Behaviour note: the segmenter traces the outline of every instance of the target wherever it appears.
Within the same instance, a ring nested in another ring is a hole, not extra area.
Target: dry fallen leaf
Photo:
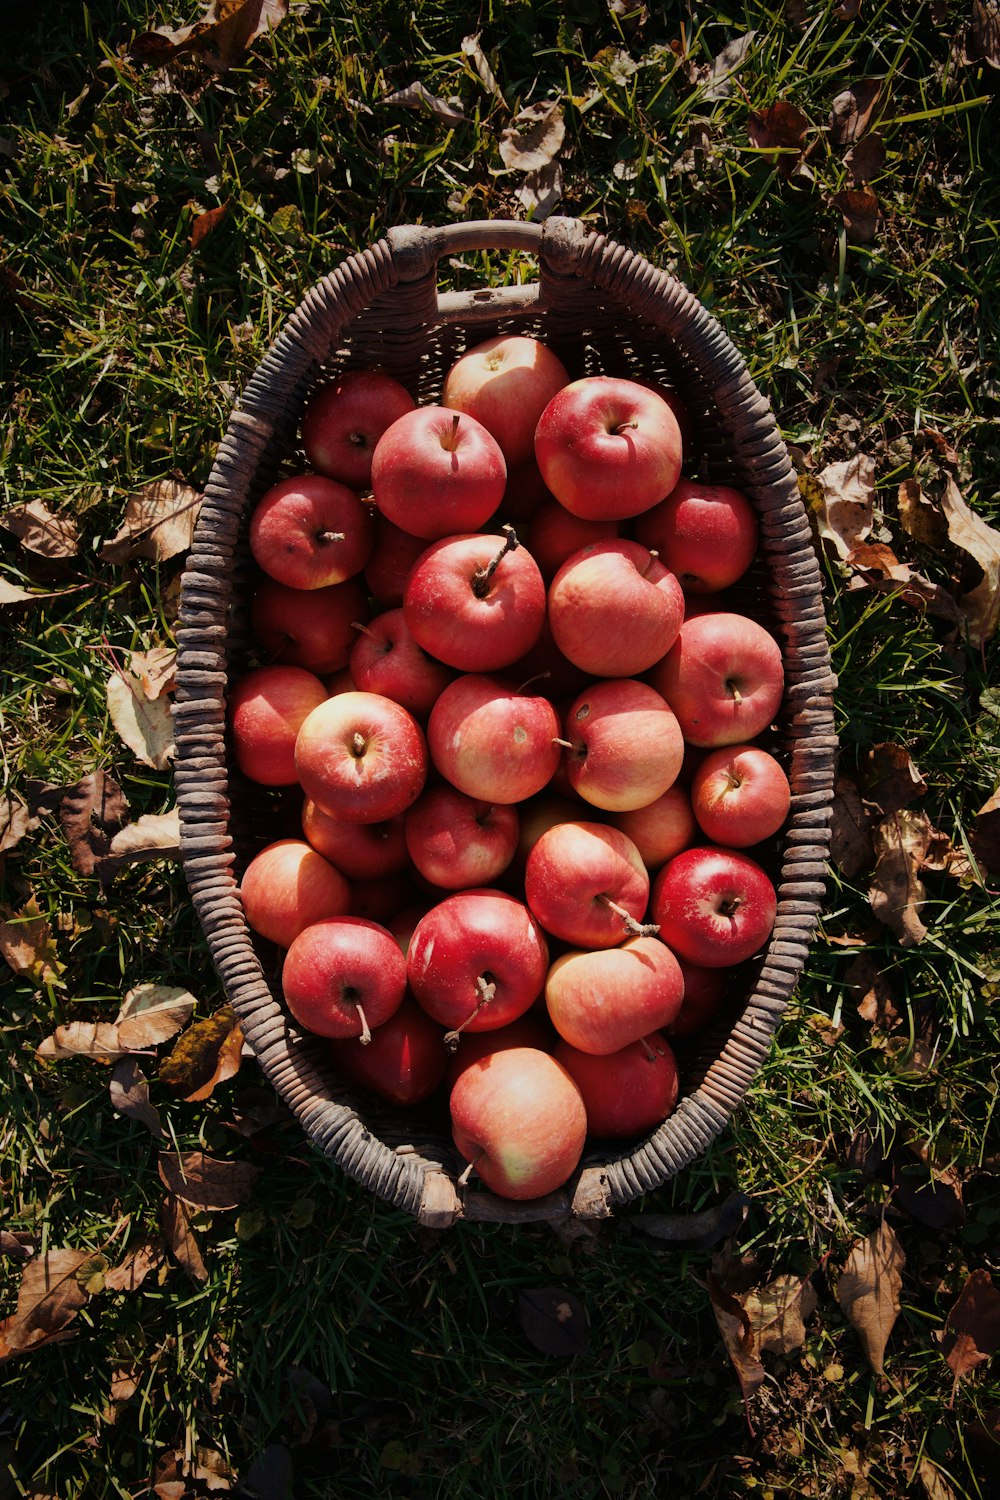
[[[75,585],[71,588],[54,591],[33,592],[23,588],[4,576],[0,576],[0,607],[18,605],[33,601],[38,601],[56,598],[91,586],[87,584]]]
[[[158,1270],[165,1260],[165,1251],[163,1245],[156,1242],[147,1242],[133,1251],[118,1265],[108,1270],[104,1277],[104,1287],[112,1292],[131,1292],[136,1290],[151,1272]]]
[[[158,1162],[160,1179],[168,1191],[193,1208],[211,1211],[233,1209],[247,1199],[260,1174],[258,1169],[247,1163],[213,1158],[200,1151],[186,1153],[160,1152]]]
[[[124,563],[139,557],[165,562],[190,548],[202,497],[200,493],[188,485],[172,479],[164,479],[146,485],[128,499],[122,529],[101,547],[100,555],[103,560],[113,563]]]
[[[917,541],[935,550],[940,550],[947,537],[947,524],[942,510],[926,496],[918,480],[911,478],[900,483],[897,495],[897,504],[900,521],[905,531]]]
[[[762,1288],[750,1290],[744,1301],[744,1307],[756,1340],[757,1351],[785,1355],[803,1346],[806,1337],[804,1322],[816,1308],[817,1298],[809,1275],[804,1280],[792,1274],[781,1274]]]
[[[857,1000],[859,1016],[879,1031],[886,1033],[899,1025],[901,1018],[892,991],[880,965],[872,953],[864,953],[856,956],[846,968],[844,974],[844,985]]]
[[[974,855],[987,869],[996,874],[1000,872],[1000,786],[976,813],[974,828],[970,837],[970,841]]]
[[[122,828],[128,817],[128,802],[119,784],[102,769],[91,773],[67,790],[60,803],[59,818],[68,842],[74,868],[84,876],[92,875],[99,860],[109,852],[113,834]]]
[[[174,690],[176,678],[176,648],[159,646],[146,651],[133,651],[129,658],[129,669],[140,681],[146,696],[151,701]]]
[[[131,673],[116,668],[109,677],[107,688],[108,709],[113,724],[120,737],[142,763],[159,770],[167,770],[174,753],[174,729],[169,701],[162,698],[149,699],[144,692],[141,680]]]
[[[116,1111],[144,1125],[156,1139],[163,1140],[167,1138],[162,1126],[158,1112],[149,1100],[149,1084],[135,1056],[125,1056],[115,1063],[109,1082],[109,1092],[111,1104]]]
[[[15,1313],[0,1325],[0,1361],[65,1336],[63,1331],[87,1301],[87,1293],[76,1278],[80,1268],[92,1258],[90,1252],[67,1249],[56,1249],[35,1257],[24,1265]]]
[[[928,1500],[959,1500],[957,1493],[941,1472],[928,1458],[924,1457],[920,1461],[917,1472],[925,1494]]]
[[[24,548],[36,554],[50,559],[65,558],[78,555],[80,540],[79,528],[69,516],[53,514],[42,501],[35,500],[14,508],[0,517],[0,524],[16,536]]]
[[[977,55],[992,68],[1000,70],[1000,0],[972,0],[972,13],[971,38]]]
[[[175,29],[166,27],[137,35],[130,44],[129,55],[136,61],[162,67],[184,53],[200,53],[218,72],[225,72],[241,59],[250,43],[258,36],[276,27],[287,16],[288,0],[214,0],[201,21]]]
[[[39,819],[33,815],[25,803],[11,790],[7,789],[0,793],[0,854],[13,849],[28,832],[38,825]]]
[[[562,198],[563,190],[563,177],[560,162],[554,161],[539,170],[527,173],[516,191],[516,196],[527,214],[536,222],[541,222],[553,212]]]
[[[413,109],[421,110],[448,124],[462,124],[466,117],[461,107],[453,102],[444,100],[436,96],[420,81],[416,81],[406,87],[395,91],[383,97],[380,102],[384,105],[390,105]]]
[[[950,1310],[939,1337],[943,1354],[954,1375],[952,1399],[961,1379],[991,1358],[1000,1348],[1000,1293],[985,1270],[975,1270],[968,1278],[957,1300]]]
[[[740,68],[749,55],[757,35],[754,29],[731,40],[713,60],[709,81],[701,89],[702,98],[711,102],[729,97],[734,93],[735,87],[731,80],[736,71]]]
[[[464,36],[461,45],[462,54],[470,59],[477,74],[484,87],[501,105],[505,105],[504,97],[489,63],[480,44],[480,33]]]
[[[868,188],[844,189],[832,196],[832,202],[840,211],[849,242],[857,244],[869,244],[876,238],[880,210],[878,197]]]
[[[243,1039],[235,1011],[231,1005],[224,1005],[213,1015],[193,1024],[178,1040],[170,1054],[161,1061],[158,1072],[159,1079],[170,1091],[192,1101],[208,1098],[217,1083],[234,1076],[241,1064]]]
[[[958,1228],[966,1222],[962,1176],[954,1165],[946,1162],[942,1165],[935,1161],[927,1141],[909,1141],[906,1147],[897,1147],[891,1157],[893,1201],[919,1223],[938,1231]]]
[[[835,97],[832,104],[829,125],[829,134],[831,142],[836,145],[853,144],[864,134],[872,120],[873,113],[880,97],[882,81],[870,78],[861,80]]]
[[[127,865],[162,858],[167,859],[180,857],[180,830],[179,811],[175,808],[164,814],[145,814],[134,823],[128,824],[115,835],[105,856],[97,861],[97,872],[103,885],[109,886],[118,870]]]
[[[878,177],[884,164],[885,156],[885,149],[882,135],[877,131],[863,137],[852,146],[845,158],[845,163],[854,184],[866,184]]]
[[[841,775],[836,778],[832,814],[830,857],[847,879],[852,880],[873,866],[875,857],[870,828],[871,820],[858,788],[851,779]]]
[[[854,575],[850,587],[856,587],[860,581],[883,592],[893,593],[910,607],[933,614],[954,624],[961,618],[959,607],[954,599],[942,586],[933,583],[905,564],[900,562],[888,546],[882,543],[862,543],[852,548],[847,560],[847,565]]]
[[[207,1272],[196,1237],[190,1223],[190,1217],[183,1203],[174,1194],[167,1194],[161,1205],[159,1219],[160,1227],[170,1251],[176,1261],[196,1284],[201,1285],[207,1280]]]
[[[123,1050],[139,1050],[157,1045],[177,1034],[191,1017],[197,1002],[190,992],[181,987],[144,983],[127,992],[116,1021]]]
[[[0,1254],[7,1256],[18,1261],[24,1261],[31,1258],[34,1253],[34,1246],[32,1242],[32,1237],[27,1231],[16,1231],[0,1230]]]
[[[584,1306],[573,1293],[559,1288],[547,1287],[522,1291],[518,1297],[517,1308],[520,1325],[528,1341],[543,1354],[568,1357],[586,1353],[589,1346],[589,1321]]]
[[[60,984],[64,966],[59,961],[49,922],[42,914],[35,897],[31,897],[18,913],[7,906],[0,906],[0,954],[15,974],[24,977],[37,986]]]
[[[204,241],[227,217],[231,206],[231,200],[227,200],[213,209],[197,212],[192,221],[190,236],[190,244],[193,249],[197,249]]]
[[[908,806],[914,800],[926,794],[927,785],[904,746],[889,742],[883,742],[870,747],[862,761],[861,778],[864,800],[875,808],[880,816],[888,816]]]
[[[983,518],[971,510],[963,498],[953,478],[949,474],[942,502],[942,508],[947,522],[949,539],[952,544],[969,554],[983,571],[984,577],[977,587],[962,597],[959,604],[965,616],[970,646],[979,650],[994,634],[1000,621],[1000,532],[989,526]]]
[[[56,1027],[53,1034],[43,1040],[36,1049],[36,1056],[41,1060],[56,1060],[81,1055],[102,1062],[116,1061],[124,1055],[126,1049],[121,1044],[118,1027],[110,1022],[87,1022],[79,1021]]]
[[[778,100],[760,113],[752,113],[749,118],[747,128],[751,144],[763,152],[770,163],[776,165],[780,173],[787,177],[793,171],[797,156],[802,150],[811,123],[801,110],[784,100]]]
[[[914,946],[924,939],[928,930],[919,916],[919,909],[926,899],[926,889],[918,874],[938,834],[925,813],[902,810],[878,823],[873,830],[873,843],[876,854],[876,863],[869,892],[869,900],[875,914],[897,937],[902,947]]]
[[[553,161],[562,146],[565,135],[565,127],[562,107],[555,101],[539,101],[521,110],[501,135],[499,150],[505,167],[526,172],[537,172]]]
[[[725,1290],[722,1279],[710,1270],[706,1279],[711,1304],[724,1345],[738,1377],[745,1401],[754,1394],[765,1380],[766,1372],[758,1357],[754,1330],[746,1309],[735,1295]]]
[[[867,455],[856,454],[850,458],[827,466],[815,476],[804,476],[807,502],[815,518],[820,535],[833,556],[846,561],[855,545],[869,536],[872,530],[875,486],[875,461]]]
[[[837,1295],[842,1310],[856,1331],[869,1362],[876,1374],[882,1374],[885,1349],[900,1308],[899,1295],[902,1284],[901,1270],[905,1263],[905,1255],[892,1228],[883,1220],[868,1237],[855,1243],[850,1252],[838,1282]]]

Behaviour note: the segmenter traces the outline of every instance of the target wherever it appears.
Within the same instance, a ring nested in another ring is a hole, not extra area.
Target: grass
[[[5,578],[39,589],[78,588],[5,614],[2,750],[6,782],[21,795],[107,768],[121,782],[135,816],[171,806],[170,774],[146,770],[119,742],[105,710],[102,642],[121,652],[170,642],[179,561],[110,567],[98,557],[132,492],[169,473],[203,485],[234,398],[308,285],[394,222],[522,214],[497,145],[513,111],[534,99],[561,98],[566,118],[563,206],[677,273],[723,322],[772,400],[787,438],[815,469],[861,450],[877,462],[880,539],[938,583],[970,589],[977,572],[904,536],[895,503],[902,478],[936,479],[920,431],[941,430],[957,450],[961,491],[988,522],[1000,519],[997,383],[1000,182],[993,156],[996,72],[974,56],[964,5],[868,5],[850,22],[833,5],[617,8],[592,0],[482,5],[475,24],[507,106],[484,87],[463,47],[469,13],[441,2],[301,5],[223,75],[189,57],[170,75],[127,62],[128,39],[153,25],[192,21],[196,10],[96,4],[0,9],[4,119],[0,160],[0,370],[11,418],[0,442],[5,504],[37,499],[78,518],[84,538],[78,557],[43,563],[3,531]],[[270,1125],[254,1146],[228,1128],[256,1081],[251,1064],[200,1104],[152,1094],[176,1146],[251,1159],[262,1174],[241,1210],[195,1216],[209,1277],[198,1287],[168,1262],[133,1292],[97,1291],[77,1315],[74,1335],[0,1365],[0,1492],[72,1500],[147,1496],[163,1453],[213,1450],[244,1480],[262,1454],[273,1466],[268,1496],[641,1495],[855,1495],[918,1492],[933,1465],[958,1497],[995,1495],[995,1445],[980,1429],[1000,1400],[993,1366],[952,1385],[936,1336],[970,1271],[996,1272],[997,890],[927,872],[927,940],[906,949],[872,917],[866,881],[832,870],[823,922],[787,1020],[734,1123],[691,1170],[638,1205],[643,1212],[695,1213],[741,1190],[750,1204],[736,1247],[766,1276],[813,1273],[820,1300],[801,1349],[765,1357],[768,1381],[745,1410],[707,1296],[711,1252],[675,1251],[647,1239],[633,1210],[589,1235],[469,1225],[435,1235],[375,1201],[313,1155],[289,1124]],[[190,987],[207,1015],[222,999],[178,870],[160,861],[123,870],[108,891],[76,871],[51,810],[5,859],[3,902],[18,909],[32,892],[52,926],[63,975],[46,987],[2,970],[2,1226],[50,1245],[118,1255],[156,1234],[161,1191],[151,1136],[110,1107],[106,1070],[91,1062],[38,1063],[34,1048],[59,1021],[112,1018],[125,989],[149,979]],[[941,621],[850,582],[830,563],[825,580],[844,772],[855,776],[873,743],[905,745],[928,783],[920,807],[959,845],[999,779],[996,651],[969,652]],[[835,1270],[886,1209],[906,1254],[901,1307],[882,1378],[873,1374],[834,1296]],[[834,96],[873,75],[884,80],[884,163],[871,182],[883,215],[872,242],[853,243],[832,197],[849,185],[843,153],[825,129]],[[518,1293],[547,1285],[574,1290],[590,1316],[590,1348],[568,1362],[538,1353],[520,1327]],[[965,1220],[938,1224],[899,1198],[899,1147],[913,1137],[963,1178]],[[780,100],[805,112],[812,179],[786,179],[747,136],[747,116]],[[859,952],[875,958],[901,1017],[890,1033],[863,1019],[846,975]],[[379,101],[418,78],[435,96],[460,98],[467,120],[454,126]],[[481,255],[442,269],[454,286],[531,274],[521,256]],[[748,30],[757,33],[728,96],[711,98],[711,61]],[[226,204],[227,216],[196,248],[194,214]],[[0,1258],[5,1311],[14,1311],[21,1267]],[[112,1400],[116,1371],[135,1389]]]

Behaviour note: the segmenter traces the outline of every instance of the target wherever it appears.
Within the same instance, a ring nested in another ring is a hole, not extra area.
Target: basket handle
[[[396,272],[401,282],[417,281],[430,274],[442,256],[478,250],[505,249],[522,249],[542,255],[550,244],[559,246],[564,260],[586,236],[587,232],[580,220],[553,215],[542,224],[504,219],[458,222],[442,226],[403,225],[390,228],[387,236]]]

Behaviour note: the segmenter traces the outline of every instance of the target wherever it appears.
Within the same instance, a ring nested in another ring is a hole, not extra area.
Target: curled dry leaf
[[[882,80],[869,78],[860,81],[836,96],[832,103],[829,124],[829,134],[831,142],[836,145],[852,144],[861,138],[870,125],[881,94]]]
[[[113,1292],[131,1292],[137,1290],[147,1276],[161,1267],[165,1261],[165,1249],[161,1243],[149,1241],[132,1251],[120,1264],[108,1270],[104,1276],[104,1287]]]
[[[562,146],[565,135],[565,127],[562,107],[555,101],[539,101],[521,110],[502,134],[499,147],[501,157],[506,167],[526,172],[537,172],[553,161]]]
[[[654,1240],[698,1250],[709,1250],[721,1240],[736,1233],[746,1219],[751,1201],[744,1193],[735,1192],[719,1205],[699,1212],[684,1214],[639,1213],[628,1220],[630,1228],[636,1229]]]
[[[947,538],[947,523],[941,509],[927,498],[918,480],[910,478],[898,485],[897,504],[900,522],[904,530],[918,542],[939,551]]]
[[[984,576],[980,584],[960,599],[960,606],[965,617],[969,642],[974,649],[981,649],[994,634],[1000,621],[1000,532],[989,526],[984,519],[973,511],[964,500],[953,478],[949,474],[942,500],[942,509],[946,518],[950,542],[970,555],[983,571]]]
[[[113,563],[126,563],[138,557],[164,562],[190,549],[202,495],[190,486],[174,479],[163,479],[147,485],[128,499],[122,527],[116,535],[102,546],[100,555],[103,560]]]
[[[875,461],[867,455],[856,454],[850,458],[827,466],[815,476],[800,475],[800,485],[821,537],[831,555],[845,561],[855,546],[869,536],[872,530],[875,483]]]
[[[120,869],[127,865],[162,858],[167,859],[180,857],[180,830],[179,811],[175,808],[164,814],[145,814],[134,823],[126,825],[114,837],[105,856],[97,861],[97,872],[103,884],[109,886]]]
[[[516,191],[516,196],[527,214],[536,222],[542,222],[556,208],[563,195],[563,176],[559,161],[553,161],[546,166],[526,174]]]
[[[145,983],[128,991],[116,1021],[123,1050],[137,1050],[157,1045],[177,1034],[189,1020],[196,1006],[195,996],[182,987]]]
[[[120,737],[142,763],[158,770],[167,770],[174,753],[174,732],[170,704],[163,698],[148,699],[139,677],[116,668],[108,679],[107,696],[109,713],[113,724]]]
[[[43,1040],[36,1049],[36,1056],[41,1060],[58,1060],[79,1055],[103,1062],[118,1061],[127,1051],[121,1044],[118,1027],[114,1023],[80,1021],[56,1027],[54,1033]]]
[[[56,1249],[35,1257],[24,1265],[15,1313],[0,1324],[0,1361],[68,1335],[64,1331],[87,1301],[88,1294],[78,1280],[77,1273],[92,1258],[90,1252],[67,1249]]]
[[[14,793],[8,789],[0,793],[0,854],[15,848],[22,838],[38,824],[39,819],[33,816],[26,804]]]
[[[876,131],[855,142],[845,157],[845,164],[854,184],[867,184],[879,176],[885,161],[885,149],[882,135]]]
[[[186,1153],[160,1152],[158,1163],[160,1179],[169,1192],[193,1208],[210,1211],[234,1209],[249,1196],[260,1174],[258,1169],[248,1163],[212,1158],[204,1153],[195,1151]]]
[[[832,202],[840,210],[847,237],[852,244],[870,244],[876,237],[880,212],[879,201],[876,196],[868,187],[841,190],[833,196]]]
[[[212,209],[196,212],[193,219],[190,235],[190,244],[192,249],[197,249],[228,216],[232,201],[228,199],[226,201]]]
[[[873,806],[881,816],[888,816],[908,806],[914,800],[926,794],[927,785],[905,747],[890,741],[873,745],[866,753],[861,768],[862,784],[865,801]]]
[[[840,1307],[857,1333],[872,1369],[882,1375],[885,1349],[900,1308],[899,1295],[902,1284],[901,1272],[905,1262],[905,1255],[892,1228],[883,1220],[875,1231],[852,1247],[838,1282],[837,1294]]]
[[[919,909],[926,899],[926,889],[918,874],[937,834],[925,813],[902,810],[876,824],[873,834],[876,862],[868,898],[875,914],[897,937],[902,947],[914,946],[924,939],[928,930],[919,916]]]
[[[877,1030],[886,1033],[898,1026],[901,1020],[890,985],[873,954],[865,953],[856,956],[847,967],[844,974],[844,985],[856,999],[859,1015]]]
[[[989,870],[995,874],[1000,874],[1000,786],[977,812],[970,842],[976,858]]]
[[[209,1097],[216,1084],[235,1075],[241,1065],[243,1039],[235,1011],[231,1005],[224,1005],[213,1015],[193,1024],[178,1040],[170,1054],[161,1061],[158,1072],[159,1079],[170,1091],[190,1101]]]
[[[870,586],[880,591],[894,594],[910,607],[933,614],[954,624],[961,618],[958,603],[942,586],[931,582],[906,564],[900,562],[888,546],[881,543],[862,543],[852,548],[846,562],[853,575],[850,587]]]
[[[976,1270],[970,1275],[949,1312],[939,1337],[943,1354],[954,1375],[953,1397],[960,1380],[991,1358],[1000,1348],[1000,1293],[985,1270]]]
[[[938,1468],[928,1458],[924,1457],[920,1461],[917,1472],[919,1478],[927,1500],[959,1500],[957,1493]]]
[[[203,1285],[208,1275],[196,1236],[190,1224],[190,1217],[184,1204],[174,1194],[167,1194],[161,1205],[159,1219],[160,1227],[169,1250],[178,1264],[196,1284]]]
[[[864,806],[859,789],[850,778],[841,775],[836,778],[832,814],[831,837],[831,858],[847,879],[852,880],[874,866],[875,853],[872,841],[869,812]]]
[[[19,912],[5,906],[0,906],[0,954],[14,973],[39,987],[46,985],[60,985],[64,966],[59,961],[50,925],[42,913],[35,898],[31,897]]]
[[[765,153],[768,160],[785,176],[789,176],[795,165],[797,155],[801,152],[811,123],[801,110],[784,100],[778,100],[761,113],[752,113],[749,118],[747,128],[751,144]]]
[[[766,1373],[758,1356],[755,1333],[746,1309],[735,1294],[725,1290],[723,1281],[711,1270],[706,1279],[711,1304],[724,1345],[738,1377],[745,1401],[754,1394],[765,1380]]]
[[[714,101],[730,97],[736,88],[731,79],[749,56],[757,35],[754,29],[731,40],[713,60],[710,78],[700,91],[703,99]]]
[[[68,843],[74,868],[84,876],[92,876],[98,863],[109,851],[113,836],[127,821],[129,809],[127,800],[119,784],[106,771],[100,770],[91,773],[67,790],[60,803],[59,818]]]
[[[1000,69],[1000,0],[972,0],[971,33],[971,40],[977,56],[994,69]]]
[[[484,87],[501,105],[505,105],[504,97],[489,63],[481,47],[478,33],[463,37],[461,45],[462,54],[468,57]]]
[[[53,514],[42,501],[35,500],[13,508],[0,517],[0,524],[15,535],[25,549],[50,560],[78,555],[80,540],[79,528],[69,516]]]
[[[151,701],[174,690],[176,677],[176,648],[159,646],[146,651],[133,651],[129,658],[129,669],[140,681],[146,696]]]
[[[416,81],[406,87],[384,96],[380,102],[384,105],[392,105],[412,109],[421,110],[448,124],[460,124],[465,122],[466,117],[461,107],[453,102],[444,100],[436,96],[420,81]]]
[[[33,592],[25,589],[4,576],[0,575],[0,607],[16,605],[61,597],[66,594],[73,593],[90,586],[86,584],[75,585],[71,588],[54,591]]]
[[[184,53],[202,55],[209,64],[219,72],[225,72],[241,59],[247,48],[256,37],[277,26],[287,16],[288,0],[214,0],[203,19],[190,25],[174,29],[166,28],[140,34],[130,43],[129,54],[133,60],[161,68]]]
[[[116,1111],[129,1117],[144,1125],[156,1139],[165,1140],[166,1136],[157,1109],[150,1103],[148,1082],[136,1058],[132,1056],[124,1056],[117,1062],[112,1070],[109,1086],[111,1104]]]
[[[745,1298],[744,1307],[755,1337],[758,1352],[769,1352],[785,1355],[803,1346],[806,1337],[804,1322],[816,1308],[817,1299],[810,1275],[803,1279],[791,1274],[782,1274],[762,1288],[751,1290]]]
[[[24,1231],[16,1231],[0,1230],[0,1254],[18,1261],[24,1261],[30,1259],[34,1252],[31,1235]]]

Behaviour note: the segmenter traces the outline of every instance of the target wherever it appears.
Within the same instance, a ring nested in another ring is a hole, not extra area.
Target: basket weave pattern
[[[308,293],[253,376],[231,420],[209,479],[182,587],[175,718],[182,855],[189,888],[218,972],[261,1067],[315,1144],[377,1195],[438,1227],[458,1218],[507,1219],[602,1215],[666,1181],[703,1152],[724,1126],[760,1066],[805,959],[824,892],[835,754],[831,674],[817,560],[790,462],[770,409],[724,331],[682,285],[636,254],[569,219],[550,218],[542,228],[510,221],[399,230],[342,264]],[[573,376],[601,373],[661,379],[675,387],[688,405],[701,442],[704,478],[744,489],[757,508],[761,547],[746,608],[776,632],[784,655],[786,691],[775,747],[785,763],[792,789],[791,813],[780,847],[777,922],[739,1020],[704,1038],[676,1112],[649,1138],[610,1157],[590,1154],[566,1189],[525,1205],[455,1186],[459,1163],[442,1122],[358,1101],[331,1070],[326,1043],[294,1026],[246,926],[235,882],[264,816],[228,765],[225,734],[226,688],[243,670],[250,643],[247,619],[252,576],[245,542],[249,513],[295,451],[302,410],[311,389],[338,369],[377,364],[404,383],[422,404],[439,399],[444,373],[465,348],[505,331],[540,336],[562,359]],[[438,295],[438,261],[458,251],[511,248],[538,253],[537,284]]]

